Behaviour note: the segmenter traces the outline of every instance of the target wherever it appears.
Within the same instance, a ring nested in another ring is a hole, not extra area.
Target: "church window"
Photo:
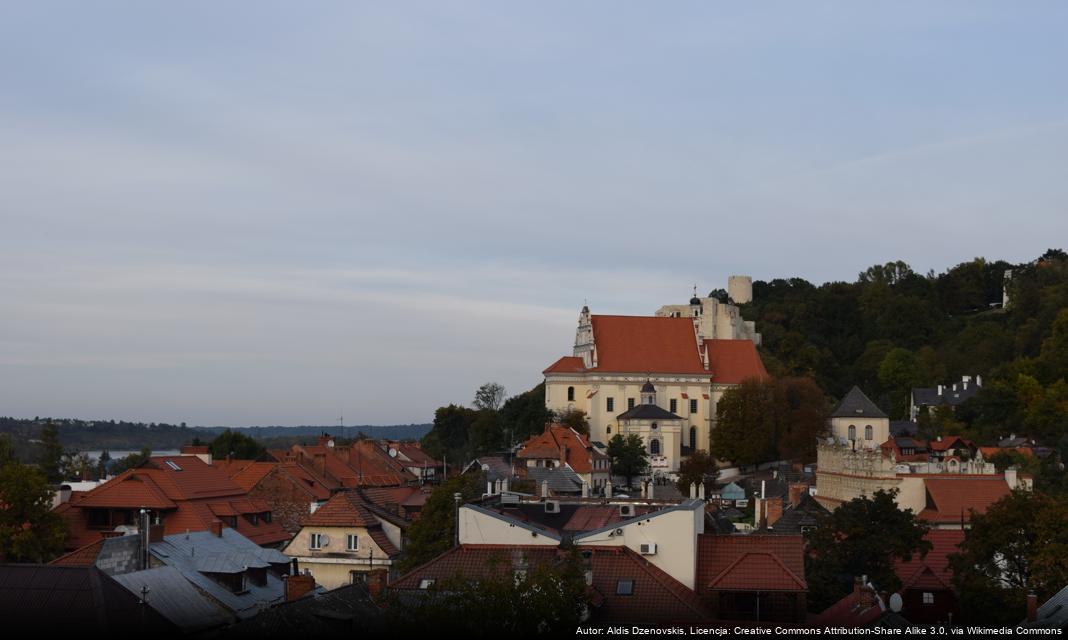
[[[651,455],[660,455],[660,441],[657,439],[652,439],[649,444],[649,451]]]
[[[606,400],[606,409],[609,413],[610,412],[614,411],[614,398],[612,397],[607,397]]]
[[[658,427],[657,423],[652,423],[651,427],[651,431],[652,429],[654,431],[658,429]]]
[[[610,426],[608,426],[606,430],[609,435],[612,433],[612,427]]]
[[[849,425],[848,430],[848,439],[853,440],[857,439],[856,438],[856,426],[854,425]]]
[[[873,428],[870,424],[865,427],[865,439],[869,441],[873,440]]]
[[[574,401],[575,395],[575,391],[573,386],[569,386],[567,390],[567,400],[570,402]]]
[[[633,398],[628,398],[627,401],[628,410],[633,409],[635,405],[635,399]]]
[[[696,450],[697,448],[697,430],[695,426],[691,426],[689,433],[690,448]]]
[[[672,398],[669,402],[670,407],[669,410],[672,414],[677,412],[677,399]]]
[[[690,413],[697,413],[698,411],[698,403],[697,399],[690,399]]]

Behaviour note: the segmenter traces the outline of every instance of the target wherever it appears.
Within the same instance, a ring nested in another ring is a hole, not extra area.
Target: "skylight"
[[[168,461],[165,461],[167,465],[175,471],[180,471],[182,470],[180,466],[174,462],[170,460],[166,460]]]

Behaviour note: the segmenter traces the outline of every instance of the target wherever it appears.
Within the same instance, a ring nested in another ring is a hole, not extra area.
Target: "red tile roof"
[[[391,557],[399,555],[400,550],[395,547],[385,534],[379,521],[355,491],[343,491],[336,494],[305,521],[304,527],[355,527],[364,528],[383,552]]]
[[[843,627],[847,628],[866,627],[881,618],[885,613],[877,601],[877,596],[870,585],[859,586],[840,600],[819,614],[809,619],[808,626],[819,628],[824,627]]]
[[[903,584],[903,588],[951,588],[953,575],[949,565],[949,556],[959,552],[959,546],[965,537],[965,531],[960,529],[932,529],[925,535],[925,539],[932,543],[932,548],[923,559],[915,554],[910,561],[896,561],[894,569]]]
[[[698,595],[635,552],[625,547],[582,546],[581,551],[591,554],[586,561],[592,574],[592,594],[596,608],[594,614],[596,620],[616,623],[677,624],[705,622],[710,618]],[[391,589],[418,590],[423,579],[434,579],[439,587],[451,577],[477,579],[492,575],[507,575],[518,567],[526,569],[535,565],[556,563],[563,559],[563,553],[557,547],[537,546],[460,545],[389,583]],[[632,595],[616,595],[619,581],[633,581]]]
[[[945,451],[955,447],[959,448],[970,449],[976,448],[974,443],[957,436],[950,436],[937,439],[937,438],[928,442],[929,448],[934,451]]]
[[[86,567],[94,565],[105,542],[105,538],[101,538],[97,540],[57,558],[47,564],[56,565],[82,567]]]
[[[932,522],[958,523],[962,521],[969,522],[971,511],[983,515],[989,506],[1011,493],[1003,476],[967,476],[932,477],[924,478],[929,506],[918,514],[919,518]]]
[[[784,535],[723,535],[703,534],[698,537],[698,590],[754,591],[803,591],[808,588],[804,576],[804,544],[802,536]]]
[[[543,373],[582,373],[586,371],[584,364],[583,358],[575,356],[564,356],[544,370]]]
[[[260,517],[255,525],[240,515],[269,512],[270,508],[263,500],[248,500],[246,491],[231,480],[221,469],[206,463],[195,456],[166,456],[150,458],[143,466],[128,471],[86,493],[78,499],[59,506],[54,510],[66,520],[69,533],[67,547],[76,549],[97,541],[111,531],[90,526],[87,509],[114,509],[130,511],[146,508],[159,512],[162,518],[166,534],[208,530],[212,522],[220,517],[237,517],[237,531],[258,544],[273,544],[290,538],[277,522],[267,522]]]
[[[748,379],[766,380],[769,376],[753,342],[749,340],[737,340],[717,339],[704,341],[708,354],[710,371],[714,383],[725,384],[738,384]]]
[[[573,471],[580,474],[593,472],[593,461],[608,458],[594,449],[587,436],[578,433],[569,427],[553,423],[546,426],[542,433],[532,437],[525,442],[516,457],[526,459],[560,459],[565,457],[561,454],[566,448],[566,462]]]

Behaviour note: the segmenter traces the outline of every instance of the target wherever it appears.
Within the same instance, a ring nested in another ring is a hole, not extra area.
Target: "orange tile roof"
[[[276,462],[251,462],[235,473],[229,474],[232,480],[246,491],[250,491],[264,479],[268,475],[279,466]]]
[[[336,494],[305,521],[304,527],[357,527],[364,528],[383,552],[392,557],[401,553],[387,537],[382,529],[381,524],[356,491],[343,491]]]
[[[621,623],[676,625],[709,621],[710,615],[697,594],[629,548],[583,545],[581,550],[590,554],[586,561],[592,577],[591,589],[595,606],[594,619]],[[434,578],[439,586],[451,577],[474,579],[494,575],[508,575],[515,569],[555,563],[563,559],[563,553],[557,547],[530,546],[460,545],[390,582],[390,589],[418,591],[421,580]],[[631,595],[616,595],[619,581],[633,582]]]
[[[543,373],[582,373],[586,371],[584,364],[583,358],[575,356],[564,356],[544,370]]]
[[[47,563],[53,565],[85,567],[94,565],[105,542],[104,537],[90,543],[71,552],[61,556]]]
[[[701,534],[698,538],[698,586],[700,590],[759,591],[803,591],[808,588],[804,576],[804,544],[802,536],[788,535],[727,535]]]
[[[706,373],[698,351],[696,336],[692,320],[685,318],[593,315],[591,319],[598,360],[597,369],[601,371],[647,373]]]
[[[969,520],[972,511],[978,514],[984,514],[989,506],[1011,493],[1003,475],[990,476],[926,477],[925,484],[929,506],[917,515],[922,519],[933,522],[949,522],[956,523]]]
[[[589,473],[593,471],[593,461],[607,458],[592,447],[587,437],[578,433],[571,428],[560,424],[553,423],[547,425],[542,433],[527,440],[517,455],[518,458],[554,459],[559,460],[563,457],[570,468],[577,473]],[[562,455],[566,447],[566,457]]]
[[[754,343],[749,340],[738,340],[716,339],[703,341],[708,353],[710,371],[714,383],[725,384],[738,384],[748,379],[755,379],[764,380],[770,378],[757,351]]]
[[[961,448],[974,448],[974,443],[957,436],[944,437],[940,440],[936,438],[928,442],[928,446],[931,450],[938,451],[945,451],[952,448],[959,443]]]
[[[79,507],[106,508],[145,508],[161,510],[177,508],[176,502],[169,498],[157,483],[153,473],[143,469],[130,469],[109,481],[104,483],[85,493],[76,503]]]

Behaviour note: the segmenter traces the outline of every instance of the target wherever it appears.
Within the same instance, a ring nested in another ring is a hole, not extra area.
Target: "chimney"
[[[789,502],[791,507],[797,507],[800,505],[803,495],[807,490],[807,486],[801,483],[794,483],[789,486]]]
[[[937,384],[937,390],[938,396],[942,396],[943,394],[943,385],[939,384],[938,386]]]
[[[314,467],[320,475],[325,475],[325,454],[316,453],[314,456]]]
[[[210,529],[211,533],[218,537],[222,537],[223,524],[220,520],[216,519],[211,521],[210,525]]]
[[[690,486],[690,496],[688,496],[692,499],[696,499],[697,497],[697,486],[695,482],[692,482]]]
[[[766,523],[769,528],[774,526],[775,522],[782,517],[783,505],[780,498],[772,498],[766,502]]]
[[[284,593],[286,602],[294,601],[309,593],[315,589],[315,579],[309,574],[302,574],[300,575],[290,575],[284,577]]]
[[[977,375],[975,378],[976,386],[978,387],[982,387],[982,379],[980,375]]]
[[[386,569],[375,569],[368,572],[367,581],[368,590],[372,599],[376,601],[380,599],[385,589],[387,580],[388,572]]]
[[[487,480],[487,487],[486,491],[487,495],[494,495],[494,482],[491,480]]]
[[[541,484],[541,497],[545,498],[549,498],[549,484],[547,480],[543,480]]]
[[[705,483],[701,482],[698,486],[698,498],[701,500],[705,500],[706,496],[705,495]]]
[[[604,495],[606,499],[610,499],[612,496],[612,484],[610,480],[606,482],[604,489]]]
[[[1037,621],[1037,614],[1038,606],[1037,595],[1031,591],[1027,596],[1026,604],[1027,608],[1027,622],[1033,623]]]
[[[859,592],[859,603],[862,610],[865,610],[875,605],[875,594],[874,589],[871,585],[867,583],[867,576],[863,576],[861,579],[862,583]]]
[[[156,525],[150,525],[148,530],[149,532],[149,543],[159,542],[163,540],[165,529],[164,524],[158,524]]]
[[[754,527],[760,529],[764,527],[766,523],[766,501],[760,497],[754,497]]]
[[[1015,465],[1006,468],[1004,475],[1006,483],[1011,490],[1015,490],[1018,485],[1018,471]]]
[[[655,482],[651,479],[648,484],[647,493],[646,497],[651,500],[654,499],[654,490]]]
[[[581,486],[581,497],[585,498],[589,498],[589,485],[587,481],[583,480]]]

